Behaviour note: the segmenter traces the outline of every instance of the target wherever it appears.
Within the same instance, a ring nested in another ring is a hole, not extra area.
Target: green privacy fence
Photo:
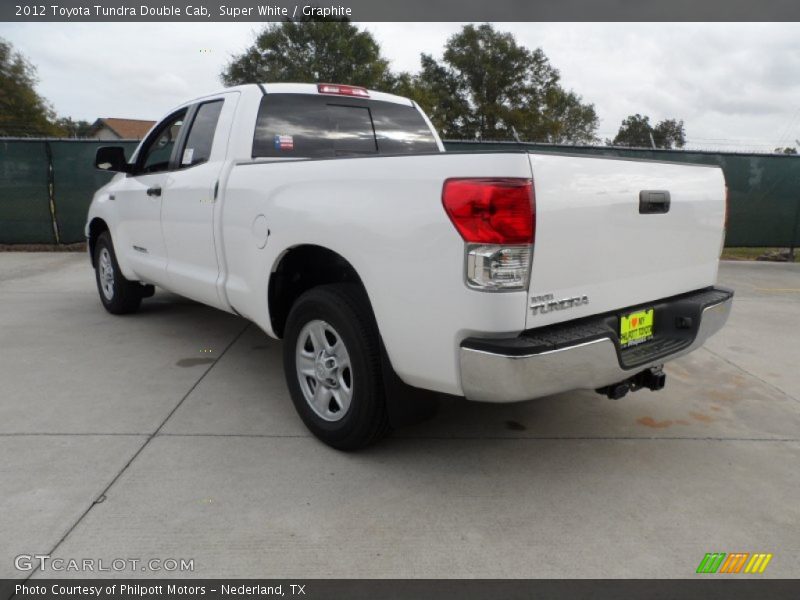
[[[108,142],[87,142],[75,143],[68,140],[48,142],[52,158],[54,183],[55,213],[61,243],[69,243],[83,240],[87,210],[94,191],[106,183],[113,176],[93,168],[96,149],[103,145],[109,145]],[[128,142],[122,143],[114,142],[114,145],[121,145],[126,148],[129,157],[139,142]]]
[[[0,139],[0,243],[13,244],[23,243],[64,244],[82,241],[87,210],[94,191],[106,183],[113,175],[93,169],[94,155],[98,147],[109,144],[124,146],[130,156],[138,142],[58,139]]]
[[[465,142],[449,141],[444,144],[449,151],[495,151],[523,148],[532,152],[580,154],[684,163],[717,165],[722,168],[730,195],[729,216],[726,246],[759,246],[792,247],[800,246],[800,156],[681,151],[673,150],[637,149],[585,146],[560,146],[556,145],[507,142]]]
[[[0,142],[0,242],[8,243],[23,242],[52,242],[55,240],[51,215],[49,184],[50,178],[49,163],[43,142],[33,141]]]
[[[84,240],[83,228],[89,203],[95,190],[107,182],[112,175],[93,169],[94,156],[97,148],[104,145],[124,146],[129,156],[139,142],[54,139],[0,139],[0,243],[71,243]],[[526,149],[533,152],[554,152],[608,156],[688,163],[720,165],[730,191],[730,213],[726,245],[731,246],[800,246],[800,157],[778,155],[719,153],[537,144],[520,144],[512,142],[469,142],[447,141],[446,150],[478,152]]]

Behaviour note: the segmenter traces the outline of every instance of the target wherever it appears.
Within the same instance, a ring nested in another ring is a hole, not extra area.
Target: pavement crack
[[[145,445],[153,438],[159,435],[164,426],[203,380],[206,376],[220,361],[234,344],[238,341],[250,326],[250,321],[245,326],[223,350],[213,362],[209,363],[208,367],[181,399],[174,407],[147,441]]]
[[[249,327],[250,321],[245,326],[225,347],[214,362],[209,364],[203,373],[164,418],[155,431],[148,435],[142,444],[120,470],[116,474],[109,483],[91,503],[88,507],[66,531],[49,552],[51,557],[62,544],[91,511],[96,505],[106,500],[108,492],[155,437],[157,437],[165,425],[185,401],[226,353],[242,336]],[[36,566],[23,581],[28,581],[40,570],[40,566]]]

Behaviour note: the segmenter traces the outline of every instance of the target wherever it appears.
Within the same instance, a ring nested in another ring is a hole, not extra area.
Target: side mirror
[[[95,167],[100,170],[115,172],[131,172],[131,166],[127,161],[125,154],[124,148],[120,147],[101,147],[97,149],[95,160]]]

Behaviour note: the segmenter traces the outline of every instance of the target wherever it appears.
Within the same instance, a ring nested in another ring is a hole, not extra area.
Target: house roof
[[[93,133],[105,126],[116,134],[122,139],[142,139],[156,122],[154,121],[133,119],[111,118],[101,118],[96,120],[93,126]]]

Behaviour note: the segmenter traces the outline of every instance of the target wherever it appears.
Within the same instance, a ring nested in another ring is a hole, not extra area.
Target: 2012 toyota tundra
[[[249,319],[270,336],[283,339],[286,382],[299,415],[313,433],[336,449],[358,448],[382,438],[408,406],[433,393],[458,395],[474,401],[513,402],[580,388],[597,390],[615,399],[638,388],[660,389],[664,384],[663,363],[696,349],[727,321],[733,293],[715,286],[726,217],[726,187],[720,168],[520,151],[468,153],[447,152],[423,111],[411,100],[358,87],[332,84],[266,84],[235,87],[182,104],[154,126],[128,162],[121,147],[99,148],[95,166],[118,174],[93,197],[85,230],[101,302],[111,314],[134,312],[156,286]]]

